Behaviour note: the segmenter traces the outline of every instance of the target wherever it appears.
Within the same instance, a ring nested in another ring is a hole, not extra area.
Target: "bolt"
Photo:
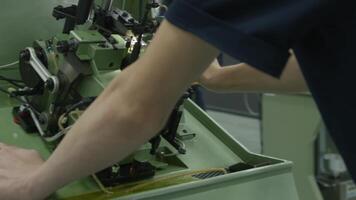
[[[22,50],[20,53],[20,59],[25,61],[29,61],[31,57],[29,50],[25,49],[27,50]]]
[[[52,79],[48,79],[50,80],[47,80],[45,84],[47,89],[49,89],[51,91],[55,90],[54,89],[54,81]]]
[[[65,53],[69,51],[69,45],[67,41],[59,41],[57,44],[57,48],[58,52],[63,53]]]
[[[127,18],[129,16],[127,12],[123,12],[122,15],[122,17]]]

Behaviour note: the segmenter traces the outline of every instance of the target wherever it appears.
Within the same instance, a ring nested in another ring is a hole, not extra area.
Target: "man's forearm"
[[[165,21],[153,41],[142,58],[122,72],[115,79],[103,93],[90,107],[77,122],[49,159],[31,178],[33,185],[32,189],[38,198],[42,198],[65,184],[103,169],[123,159],[156,134],[162,126],[169,115],[177,100],[191,82],[199,76],[218,53],[216,49],[196,37],[177,28]]]
[[[154,132],[157,121],[147,120],[150,124],[139,123],[140,120],[144,121],[142,113],[135,113],[135,109],[140,109],[137,105],[130,105],[121,98],[117,98],[112,94],[106,94],[97,100],[85,113],[77,122],[50,158],[37,172],[34,176],[34,180],[33,185],[35,190],[40,190],[35,192],[41,199],[64,185],[72,181],[100,170],[127,156],[135,148]],[[119,88],[116,92],[124,94]],[[156,119],[149,115],[148,119]],[[123,108],[118,111],[117,107]]]
[[[244,92],[264,92],[287,93],[292,93],[307,92],[308,90],[296,58],[293,55],[288,62],[282,75],[279,79],[275,78],[264,73],[244,63],[230,66],[227,66],[214,71],[214,73],[209,75],[207,82],[207,88],[219,92],[235,92],[239,91]]]

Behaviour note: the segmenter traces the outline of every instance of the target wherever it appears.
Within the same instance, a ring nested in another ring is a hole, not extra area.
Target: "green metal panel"
[[[285,161],[272,158],[251,153],[235,140],[193,103],[188,101],[185,106],[184,120],[181,124],[180,131],[184,129],[189,130],[197,134],[197,136],[194,140],[186,142],[186,147],[188,151],[186,155],[178,155],[181,167],[168,168],[158,173],[158,177],[170,176],[173,173],[181,173],[193,170],[199,170],[209,168],[225,167],[241,161],[261,166],[251,170],[247,170],[218,177],[204,180],[175,180],[174,184],[165,186],[156,185],[146,191],[130,193],[130,187],[115,191],[114,195],[109,196],[101,192],[90,177],[73,183],[58,191],[51,199],[115,199],[119,200],[128,199],[193,199],[215,199],[220,196],[226,199],[241,199],[256,200],[265,199],[270,200],[281,199],[296,200],[298,199],[291,171],[291,163]],[[0,95],[0,124],[3,132],[0,136],[0,141],[26,148],[36,149],[40,151],[44,157],[49,157],[49,151],[46,145],[38,136],[26,134],[16,125],[12,122],[11,109],[15,102],[11,102],[6,96]]]
[[[210,181],[210,184],[204,184],[194,187],[191,185],[189,189],[185,190],[170,191],[171,189],[158,196],[148,197],[142,199],[147,200],[164,200],[168,199],[173,200],[215,200],[219,199],[228,200],[265,200],[269,199],[274,200],[296,200],[298,199],[297,195],[290,195],[296,193],[295,188],[286,186],[290,184],[293,180],[293,176],[287,171],[281,170],[277,173],[272,173],[268,172],[259,174],[256,173],[252,176],[243,178],[236,175],[235,177],[231,176],[229,181],[225,176],[224,180],[222,177]]]
[[[321,200],[322,198],[315,177],[315,143],[321,121],[321,118],[312,97],[308,95],[279,95],[267,94],[263,96],[262,138],[263,144],[263,154],[282,158],[293,161],[294,165],[293,171],[299,195],[302,200]]]
[[[19,51],[27,46],[31,46],[34,40],[41,39],[46,39],[62,31],[62,23],[58,22],[51,16],[52,10],[55,6],[69,1],[67,0],[37,0],[33,1],[29,0],[2,0],[0,10],[0,52],[0,65],[6,64],[18,60]]]
[[[63,25],[63,20],[57,22],[51,15],[54,7],[58,5],[63,5],[65,6],[75,4],[78,0],[37,0],[33,1],[27,0],[1,0],[0,17],[0,63],[1,65],[16,61],[20,50],[28,46],[31,46],[34,40],[43,39],[47,39],[62,31]],[[144,9],[146,0],[114,0],[114,6],[125,9],[132,13],[134,17],[139,18]],[[101,3],[101,0],[96,1]],[[141,4],[142,8],[139,8]]]

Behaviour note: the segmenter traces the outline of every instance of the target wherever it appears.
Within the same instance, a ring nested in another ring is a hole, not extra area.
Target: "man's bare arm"
[[[286,93],[292,93],[307,92],[308,88],[302,74],[297,61],[293,54],[289,60],[282,75],[280,79],[275,78],[256,69],[244,63],[225,67],[221,67],[217,61],[214,61],[209,68],[205,71],[203,75],[200,79],[201,84],[208,89],[219,92],[234,92],[238,91],[245,92],[263,92]]]
[[[218,54],[215,48],[189,33],[183,31],[168,22],[164,22],[144,55],[135,63],[119,74],[77,122],[58,147],[50,158],[35,171],[27,180],[35,199],[43,198],[70,182],[101,170],[123,159],[159,132],[174,106],[176,102],[190,83],[197,79]],[[4,187],[0,180],[0,194]]]

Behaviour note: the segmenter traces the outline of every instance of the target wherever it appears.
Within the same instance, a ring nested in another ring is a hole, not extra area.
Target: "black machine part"
[[[74,29],[76,25],[80,25],[85,23],[89,17],[92,6],[94,2],[94,0],[79,0],[78,5],[74,5],[67,7],[59,6],[55,7],[52,13],[53,17],[55,17],[57,20],[61,19],[65,19],[65,25],[63,31],[63,33],[67,34],[72,30]]]
[[[76,20],[75,15],[77,10],[77,6],[73,5],[69,7],[58,6],[53,9],[53,11],[52,16],[56,18],[57,20],[64,19],[65,19],[65,25],[64,23],[63,33],[68,34],[69,34],[70,31],[74,29],[76,24]]]
[[[76,24],[84,24],[87,20],[89,16],[94,0],[79,0],[76,15]]]
[[[75,104],[83,99],[79,94],[72,90],[83,75],[87,75],[91,73],[88,62],[80,62],[73,52],[68,52],[64,54],[65,62],[60,65],[57,73],[52,75],[48,68],[48,60],[46,51],[34,43],[34,47],[29,47],[22,51],[20,55],[20,69],[21,77],[26,87],[18,89],[12,93],[12,95],[24,97],[28,100],[27,104],[33,107],[37,112],[31,116],[27,115],[27,116],[37,118],[32,121],[38,121],[41,127],[37,126],[38,131],[40,132],[42,136],[52,136],[58,133],[58,119],[65,110],[66,106]],[[23,118],[23,112],[15,112],[13,117],[17,119],[18,124],[22,126],[25,130],[29,127],[33,127],[33,122]],[[42,95],[43,95],[45,91],[53,92],[51,93],[57,97],[51,100],[51,102],[44,103]],[[74,46],[77,46],[74,41]]]
[[[37,130],[36,125],[35,125],[33,120],[29,111],[20,107],[14,107],[12,112],[13,116],[13,121],[20,126],[21,126],[26,133],[35,133]]]
[[[72,39],[68,40],[58,41],[56,45],[56,48],[59,53],[61,53],[65,54],[71,52],[75,52],[77,50],[79,43],[78,41],[74,39]]]
[[[27,86],[31,88],[36,88],[42,86],[47,89],[51,92],[54,93],[58,92],[59,88],[59,82],[58,78],[52,75],[48,70],[46,66],[43,61],[45,59],[40,59],[40,57],[45,58],[45,54],[38,52],[42,52],[28,46],[25,50],[21,51],[20,56],[20,72],[22,79]]]
[[[44,84],[44,83],[39,75],[34,69],[28,61],[29,61],[30,57],[28,50],[24,50],[20,52],[19,59],[19,69],[22,81],[29,87],[32,88],[37,88],[41,86],[39,85]],[[35,48],[35,52],[37,56],[45,66],[47,66],[47,62],[45,54],[43,53],[41,49]]]
[[[104,35],[109,35],[113,33],[119,34],[122,35],[126,35],[126,34],[128,30],[127,26],[133,26],[139,24],[139,22],[134,19],[131,14],[123,10],[121,10],[117,8],[110,10],[106,10],[101,8],[95,9],[94,24]]]
[[[171,114],[165,126],[160,132],[159,134],[150,140],[151,145],[151,149],[150,153],[153,155],[157,153],[157,150],[161,141],[161,137],[162,137],[170,143],[180,154],[185,154],[187,150],[183,147],[182,142],[179,142],[178,136],[177,132],[183,115],[183,111],[182,108],[185,101],[189,98],[194,95],[194,90],[190,87],[181,98],[180,98]]]
[[[135,160],[131,163],[118,166],[116,166],[110,167],[95,174],[105,187],[117,186],[115,185],[143,180],[151,178],[155,176],[155,172],[156,170],[154,166],[153,166],[148,162],[140,162]]]

